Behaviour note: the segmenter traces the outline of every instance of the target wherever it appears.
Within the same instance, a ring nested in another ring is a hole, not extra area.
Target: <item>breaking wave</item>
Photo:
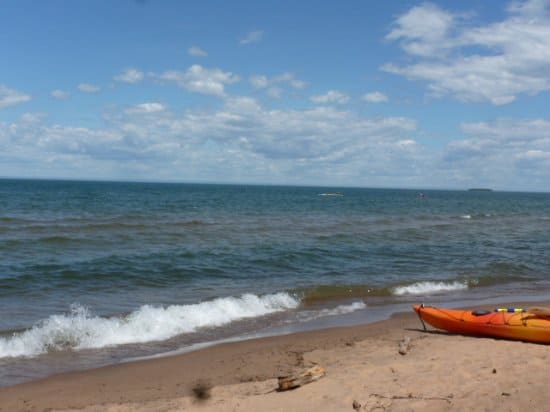
[[[334,308],[325,308],[320,310],[314,311],[304,311],[298,315],[298,320],[302,322],[306,322],[320,318],[330,316],[334,316],[348,314],[360,310],[364,309],[368,306],[362,301],[358,301],[352,303],[348,305],[340,305]]]
[[[417,295],[432,294],[440,292],[447,292],[451,291],[464,290],[468,289],[468,284],[465,282],[453,281],[455,282],[443,282],[426,281],[422,282],[418,282],[410,285],[394,287],[393,294],[398,296],[409,295]]]
[[[88,309],[79,305],[72,305],[70,313],[61,315],[52,315],[26,331],[14,334],[10,337],[0,338],[0,357],[36,356],[46,352],[70,349],[75,350],[97,348],[126,344],[165,340],[180,334],[195,332],[198,328],[222,326],[241,319],[257,317],[296,308],[301,302],[286,292],[261,296],[247,294],[237,297],[228,297],[187,305],[173,305],[165,307],[143,306],[124,317],[105,318],[93,315]]]

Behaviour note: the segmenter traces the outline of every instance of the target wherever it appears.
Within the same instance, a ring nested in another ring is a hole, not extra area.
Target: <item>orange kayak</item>
[[[550,317],[527,311],[500,310],[491,312],[487,311],[473,311],[446,309],[421,305],[416,305],[412,307],[424,323],[424,321],[438,329],[442,329],[452,333],[508,339],[550,344]]]

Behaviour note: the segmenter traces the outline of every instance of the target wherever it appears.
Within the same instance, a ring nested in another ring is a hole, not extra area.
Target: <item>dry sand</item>
[[[363,326],[338,328],[225,344],[182,355],[136,362],[53,376],[42,380],[0,389],[0,411],[176,411],[180,410],[215,411],[431,411],[461,410],[484,411],[499,411],[550,410],[550,392],[548,388],[550,346],[482,338],[476,338],[422,331],[421,326],[414,314],[393,316],[390,320]],[[317,381],[291,391],[277,392],[277,377],[307,368],[318,364],[326,369],[326,376]],[[410,349],[406,355],[398,354],[398,344],[406,335],[412,340]]]

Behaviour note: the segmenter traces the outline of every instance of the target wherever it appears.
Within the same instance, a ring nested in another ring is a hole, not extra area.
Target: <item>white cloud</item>
[[[346,104],[349,100],[349,96],[341,92],[334,90],[329,90],[326,94],[322,95],[315,95],[310,98],[311,101],[317,104]]]
[[[416,145],[417,143],[415,140],[411,139],[406,139],[404,140],[400,140],[396,143],[399,145],[403,147],[410,147]]]
[[[259,31],[252,31],[248,33],[245,37],[240,40],[240,44],[244,45],[254,43],[258,43],[262,41],[264,32],[261,30],[257,30]]]
[[[70,97],[70,93],[62,90],[56,89],[51,92],[51,96],[59,100],[65,100],[69,98]]]
[[[30,124],[31,123],[37,123],[43,120],[46,116],[42,113],[24,113],[20,118],[21,122],[24,123]]]
[[[0,163],[7,156],[12,160],[22,158],[35,163],[35,170],[47,170],[53,166],[61,173],[90,177],[90,169],[128,178],[182,178],[199,181],[204,180],[253,182],[324,183],[384,184],[388,168],[394,166],[408,177],[417,175],[412,168],[421,151],[413,145],[406,143],[417,130],[414,120],[399,117],[368,119],[351,112],[328,107],[321,107],[305,110],[273,110],[266,108],[254,99],[246,97],[227,97],[221,109],[204,111],[189,110],[179,114],[168,111],[159,103],[145,103],[123,111],[106,114],[104,127],[95,129],[50,125],[43,121],[31,124],[23,121],[15,124],[0,124]]]
[[[141,82],[144,78],[144,73],[141,71],[137,69],[131,68],[129,68],[120,74],[114,77],[114,80],[125,83],[132,83],[130,84]]]
[[[362,100],[369,103],[384,103],[389,101],[389,99],[386,95],[382,93],[377,91],[378,92],[374,92],[368,93],[362,96]]]
[[[500,119],[493,122],[466,123],[460,126],[466,135],[466,139],[454,141],[448,144],[442,158],[442,167],[460,177],[471,186],[479,182],[494,186],[507,188],[538,190],[548,190],[548,183],[550,179],[550,127],[550,121],[542,119],[519,120],[511,119]]]
[[[211,69],[205,68],[199,65],[192,65],[186,72],[174,71],[168,71],[154,76],[161,80],[174,82],[179,86],[189,91],[204,94],[219,96],[225,96],[225,85],[236,83],[240,80],[238,76],[230,72],[225,72],[219,69]]]
[[[287,86],[296,90],[306,88],[306,82],[298,79],[296,77],[293,73],[286,72],[279,75],[268,77],[264,75],[254,75],[249,78],[249,81],[253,88],[258,89],[265,89],[269,96],[275,98],[281,98],[283,91],[283,86]]]
[[[281,98],[283,91],[284,90],[279,87],[271,87],[267,89],[267,95],[272,98],[277,99]]]
[[[98,93],[101,89],[99,86],[87,83],[82,83],[77,86],[77,89],[84,93]]]
[[[271,84],[269,79],[264,75],[255,75],[250,77],[250,82],[254,88],[266,88]]]
[[[548,15],[549,1],[532,0],[526,2],[514,3],[507,8],[508,15],[501,21],[475,26],[467,21],[465,16],[459,16],[430,4],[415,6],[396,20],[393,30],[385,37],[390,41],[399,41],[402,48],[415,62],[408,65],[389,63],[383,66],[382,70],[416,80],[425,81],[432,96],[439,97],[450,95],[462,101],[488,101],[495,105],[511,104],[521,94],[531,95],[550,90],[550,73],[548,66],[550,59],[550,19]]]
[[[389,40],[400,40],[402,46],[407,53],[422,56],[431,56],[436,53],[440,53],[442,49],[449,47],[448,35],[454,25],[455,17],[454,15],[441,9],[437,6],[429,3],[425,3],[411,8],[408,12],[398,17],[395,22],[393,30],[385,38]]]
[[[6,107],[15,105],[27,102],[31,100],[31,96],[24,94],[13,89],[11,89],[1,84],[0,85],[0,109],[6,108]]]
[[[161,112],[166,110],[166,108],[163,104],[155,102],[150,102],[152,103],[145,103],[139,104],[130,108],[126,110],[128,114],[129,113],[140,113],[144,114],[149,113],[156,113]]]
[[[536,150],[527,150],[527,151],[519,153],[515,156],[519,159],[538,160],[543,160],[548,161],[549,165],[550,163],[550,150],[548,151]]]
[[[193,46],[188,49],[188,54],[195,57],[204,57],[208,56],[208,53],[204,50],[197,46]]]
[[[306,86],[306,82],[301,80],[297,79],[293,73],[286,72],[279,75],[274,76],[270,78],[264,75],[257,75],[251,76],[249,80],[252,86],[258,89],[267,88],[271,86],[276,85],[286,84],[295,89],[302,89]]]
[[[295,75],[292,73],[286,72],[282,74],[271,79],[272,83],[285,83],[291,86],[292,88],[297,89],[302,89],[306,87],[306,82],[302,81],[303,80],[296,79]]]

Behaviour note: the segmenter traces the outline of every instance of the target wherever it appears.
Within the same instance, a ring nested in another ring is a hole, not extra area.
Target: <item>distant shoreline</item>
[[[478,192],[492,192],[493,190],[494,189],[486,188],[471,188],[467,190],[469,191]]]

